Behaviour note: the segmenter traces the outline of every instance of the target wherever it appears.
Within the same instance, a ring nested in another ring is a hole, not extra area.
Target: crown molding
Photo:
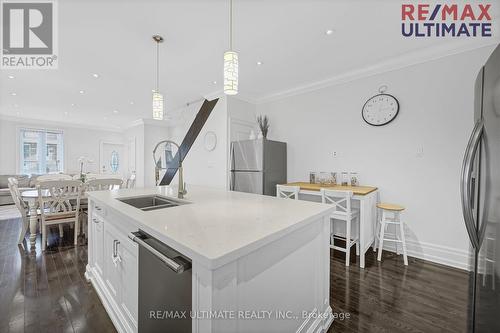
[[[57,126],[75,128],[96,130],[114,132],[120,133],[123,132],[123,129],[117,126],[98,126],[85,124],[81,124],[69,122],[53,121],[41,119],[33,118],[28,118],[16,116],[11,116],[3,114],[0,114],[0,120],[2,120],[25,123],[36,126],[53,126],[51,127]]]
[[[328,79],[312,82],[289,89],[280,91],[266,95],[260,98],[256,99],[255,104],[263,104],[283,99],[289,97],[317,90],[331,86],[337,85],[372,76],[436,60],[450,56],[479,49],[495,46],[500,42],[500,38],[493,38],[481,43],[467,41],[449,46],[448,44],[418,50],[401,56],[389,58],[385,61],[328,78]]]
[[[225,95],[223,91],[224,90],[218,90],[204,95],[204,98],[210,101],[216,98],[225,98],[223,97],[229,98],[233,98],[241,100],[249,103],[256,104],[258,103],[258,99],[254,96],[245,93],[239,92],[235,95]]]
[[[147,125],[153,126],[168,127],[170,126],[167,120],[158,120],[146,118],[139,118],[141,119],[137,119],[125,126],[124,126],[122,130],[126,130],[131,128],[133,127]]]

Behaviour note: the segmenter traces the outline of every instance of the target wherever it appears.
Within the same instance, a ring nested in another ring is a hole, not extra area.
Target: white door
[[[125,148],[123,144],[119,143],[113,143],[101,142],[100,157],[100,174],[115,175],[122,177],[124,177],[128,166],[125,164],[126,160],[124,152],[125,152]]]

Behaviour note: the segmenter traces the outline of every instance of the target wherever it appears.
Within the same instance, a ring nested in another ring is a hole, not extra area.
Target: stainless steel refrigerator
[[[500,230],[500,59],[500,46],[498,46],[480,71],[476,80],[475,89],[475,125],[466,149],[462,168],[461,191],[462,206],[465,224],[470,239],[471,249],[470,253],[472,270],[469,279],[469,307],[468,326],[469,332],[500,332],[500,244],[499,240]]]
[[[250,140],[235,141],[231,143],[231,164],[230,189],[236,191],[268,195],[272,196],[276,195],[276,185],[286,183],[287,179],[287,156],[286,143],[264,139]]]

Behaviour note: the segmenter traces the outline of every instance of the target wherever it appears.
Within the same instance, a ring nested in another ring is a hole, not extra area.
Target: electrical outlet
[[[339,152],[335,151],[333,151],[332,156],[332,157],[337,158],[339,156]]]
[[[424,154],[424,147],[422,146],[418,147],[417,148],[416,153],[416,157],[418,158],[422,158]]]

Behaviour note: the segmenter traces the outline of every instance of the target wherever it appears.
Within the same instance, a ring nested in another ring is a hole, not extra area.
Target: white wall
[[[139,121],[124,130],[124,136],[125,144],[130,145],[135,144],[135,156],[129,156],[129,160],[131,161],[131,169],[135,163],[136,181],[136,187],[144,187],[145,179],[144,151],[144,123],[141,121]],[[129,149],[129,152],[134,153],[134,152]]]
[[[229,122],[229,136],[231,141],[245,140],[250,138],[249,137],[252,130],[257,137],[259,131],[256,120],[256,105],[239,99],[235,97],[227,97],[227,103]]]
[[[213,187],[227,189],[227,179],[228,169],[227,165],[228,157],[228,130],[227,101],[225,97],[221,97],[214,108],[208,119],[183,162],[184,174],[184,179],[187,184],[193,184]],[[196,114],[199,110],[201,103],[187,107],[184,123],[180,124],[172,129],[170,138],[180,144],[184,138]],[[217,137],[217,145],[213,151],[208,151],[205,147],[205,136],[208,131],[214,132]],[[177,184],[178,175],[176,175],[172,183]]]
[[[473,124],[473,104],[474,84],[477,73],[492,49],[484,48],[373,76],[272,102],[257,106],[257,113],[266,114],[270,117],[269,138],[288,142],[288,181],[308,181],[309,171],[357,171],[362,184],[378,186],[380,190],[381,200],[401,204],[407,208],[403,216],[407,224],[410,251],[412,255],[460,267],[467,267],[469,243],[462,217],[459,193],[459,176],[463,153]],[[371,127],[362,120],[361,109],[366,100],[377,93],[380,85],[387,85],[390,93],[397,97],[400,103],[400,114],[391,124],[381,127]],[[338,152],[337,159],[332,156],[334,151]]]
[[[55,123],[48,123],[18,119],[12,119],[0,118],[0,174],[15,174],[19,172],[16,167],[18,155],[19,128],[25,127],[55,129],[63,130],[64,150],[64,168],[67,173],[77,173],[81,169],[77,159],[83,155],[95,162],[88,165],[86,172],[99,173],[99,154],[101,141],[116,142],[123,142],[123,135],[118,132],[87,128],[73,127]]]

